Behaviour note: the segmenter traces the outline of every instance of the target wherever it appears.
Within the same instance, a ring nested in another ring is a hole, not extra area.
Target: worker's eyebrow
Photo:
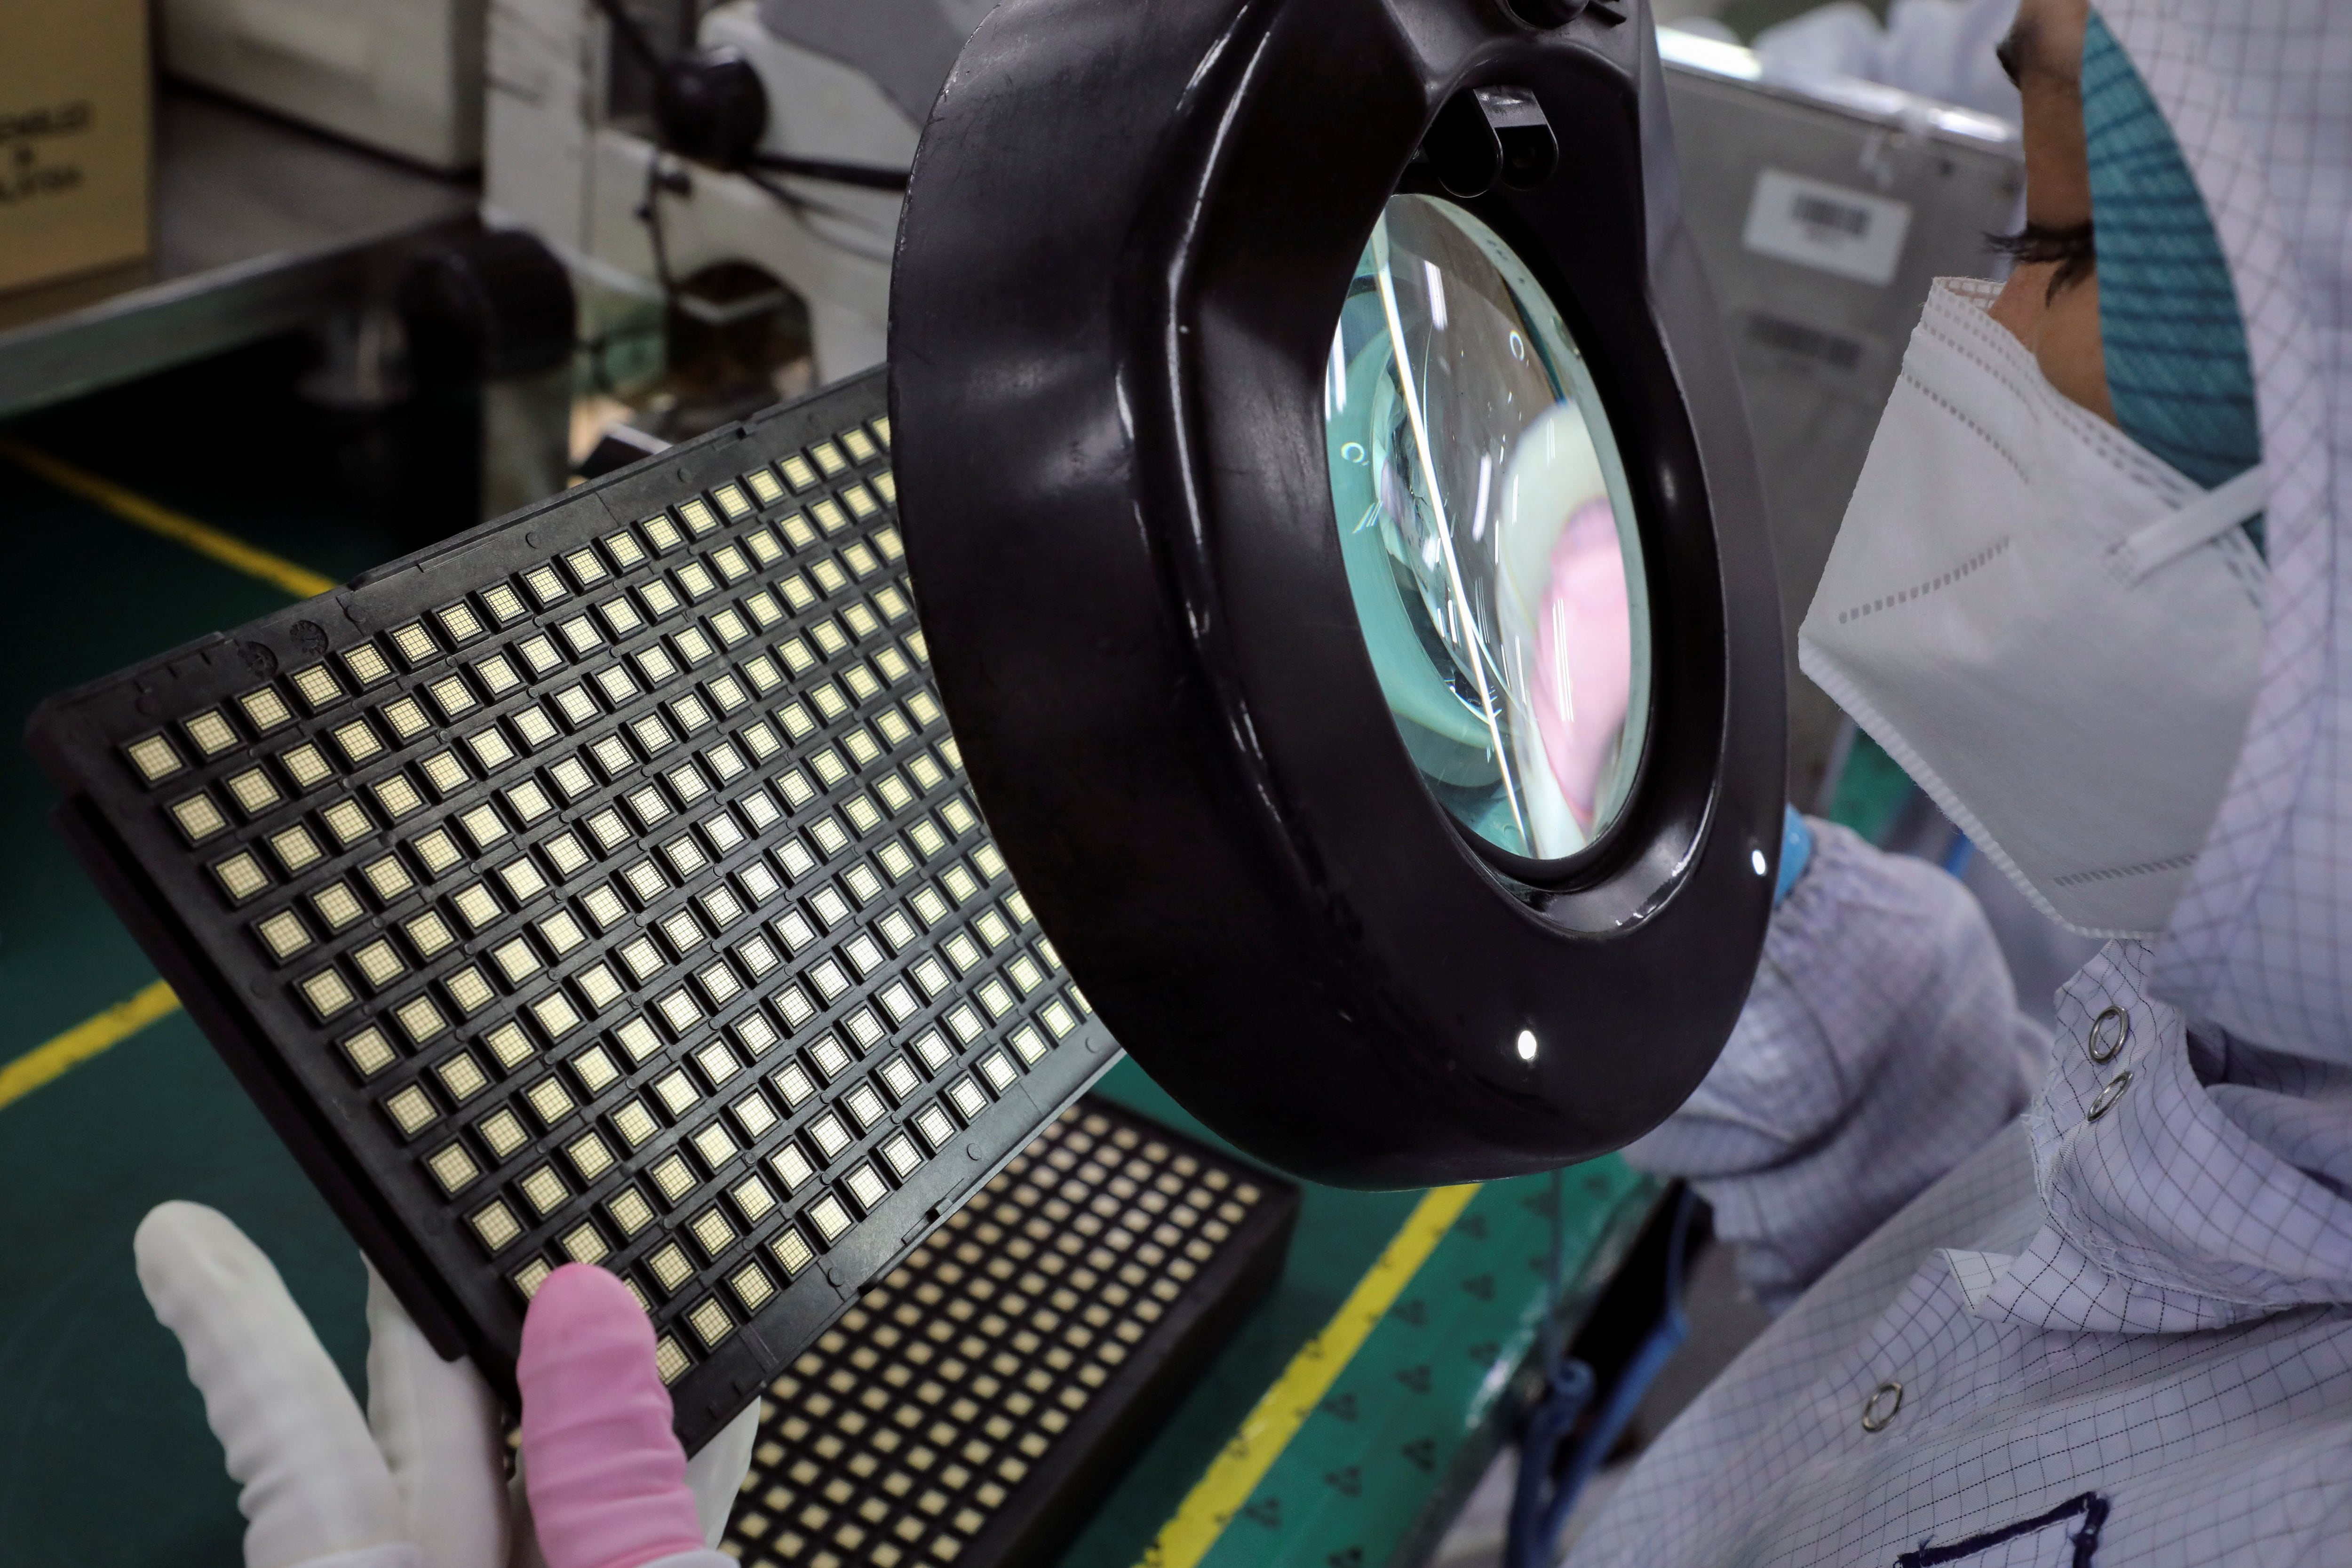
[[[1995,47],[1996,58],[2012,86],[2021,88],[2020,59],[2022,47],[2022,41],[2020,35],[2024,24],[2016,23]]]
[[[2048,31],[2037,18],[2021,14],[1995,49],[1996,58],[2012,84],[2021,89],[2024,75],[2038,75],[2070,85],[2080,83],[2079,59],[2057,55],[2047,45]]]

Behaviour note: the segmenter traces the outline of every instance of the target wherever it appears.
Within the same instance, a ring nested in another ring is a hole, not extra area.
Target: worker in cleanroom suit
[[[1945,282],[1928,303],[1800,640],[1801,661],[2047,912],[2111,942],[2058,993],[2054,1040],[2025,1024],[1983,920],[1955,881],[1823,825],[1774,919],[1754,994],[1724,1058],[1688,1105],[1630,1152],[1642,1165],[1693,1178],[1777,1320],[1645,1454],[1578,1541],[1576,1565],[2352,1563],[2352,5],[2300,0],[2027,0],[2002,55],[2023,89],[2030,221],[2006,288]]]

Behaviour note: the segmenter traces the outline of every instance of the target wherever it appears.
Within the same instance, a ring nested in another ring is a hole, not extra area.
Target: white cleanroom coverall
[[[1641,1164],[1696,1178],[1767,1301],[1795,1300],[1650,1449],[1578,1541],[1574,1564],[1786,1564],[2352,1563],[2352,7],[2328,0],[2105,0],[2098,7],[2176,133],[2229,259],[2255,375],[2270,498],[2262,673],[2242,754],[2169,926],[2157,942],[2113,942],[2060,991],[2054,1037],[2032,1046],[2031,1101],[2017,1119],[2024,1033],[1996,953],[1959,889],[1830,831],[1769,935],[1754,999],[1720,1066],[1688,1107],[1630,1152]],[[2087,1051],[2094,1017],[2112,1005],[2130,1020],[2121,1054],[2102,1066]],[[2094,1100],[2126,1068],[2132,1081],[2095,1121]]]

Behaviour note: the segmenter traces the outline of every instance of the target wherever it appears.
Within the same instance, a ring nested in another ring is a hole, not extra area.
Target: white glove
[[[158,1319],[178,1337],[231,1476],[242,1485],[246,1568],[533,1568],[541,1560],[517,1478],[509,1481],[499,1403],[467,1361],[443,1362],[371,1267],[369,1270],[369,1408],[365,1418],[269,1259],[223,1214],[194,1203],[167,1202],[148,1214],[133,1237],[137,1274]],[[756,1402],[685,1467],[707,1546],[716,1546],[748,1466],[759,1415]],[[675,1553],[643,1568],[732,1568],[732,1561],[712,1551]]]

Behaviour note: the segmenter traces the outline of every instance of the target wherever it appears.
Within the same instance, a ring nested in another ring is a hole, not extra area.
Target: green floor
[[[228,1211],[271,1252],[347,1375],[358,1380],[364,1352],[361,1270],[354,1249],[184,1015],[175,1014],[0,1111],[0,1197],[11,1254],[0,1271],[0,1561],[99,1564],[231,1564],[239,1562],[242,1520],[173,1342],[150,1316],[131,1268],[130,1234],[148,1207],[168,1197],[198,1198]],[[0,668],[0,1061],[13,1058],[151,983],[155,973],[72,862],[48,826],[51,793],[17,742],[26,716],[42,696],[285,603],[278,591],[138,530],[0,461],[0,531],[13,555],[0,589],[12,654]],[[332,485],[296,488],[247,453],[271,444],[245,416],[270,411],[247,384],[259,367],[242,361],[206,376],[184,374],[13,425],[10,433],[331,574],[361,570],[393,536],[331,505]]]
[[[269,1250],[354,1388],[362,1386],[362,1274],[355,1251],[185,1016],[176,1013],[0,1111],[0,1215],[10,1246],[0,1273],[0,1561],[105,1568],[226,1567],[240,1561],[241,1518],[173,1342],[150,1316],[132,1274],[129,1238],[146,1209],[167,1197],[196,1198],[222,1207]],[[283,604],[278,591],[132,527],[0,459],[0,532],[13,546],[0,601],[14,653],[0,668],[0,1065],[150,984],[154,973],[77,870],[48,826],[49,791],[14,737],[42,696]],[[400,478],[401,453],[430,446],[430,428],[366,429],[310,414],[286,395],[284,361],[272,349],[194,368],[7,426],[6,433],[304,565],[341,578],[432,536],[432,489]],[[1116,1568],[1130,1563],[1266,1385],[1339,1305],[1413,1206],[1416,1194],[1370,1194],[1310,1191],[1283,1281],[1067,1556],[1068,1563]],[[1130,1063],[1117,1069],[1106,1091],[1189,1130],[1199,1130]]]

